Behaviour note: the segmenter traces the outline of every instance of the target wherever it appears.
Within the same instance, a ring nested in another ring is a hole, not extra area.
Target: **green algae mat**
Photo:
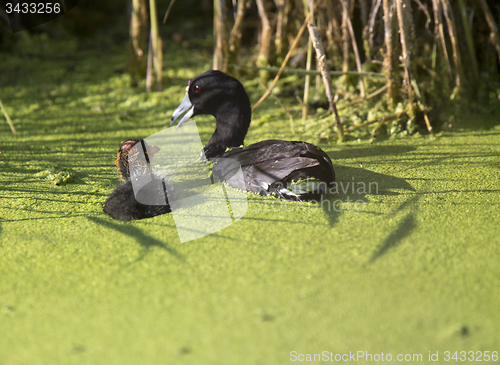
[[[318,143],[297,124],[295,136],[290,134],[288,118],[272,100],[255,113],[246,143],[268,138],[303,139],[319,144],[333,159],[338,178],[337,192],[321,204],[289,202],[249,194],[246,216],[215,234],[181,244],[171,214],[125,223],[113,220],[101,211],[107,195],[119,184],[113,157],[124,139],[148,136],[167,127],[170,114],[182,99],[187,79],[208,68],[206,55],[174,54],[166,58],[171,66],[183,61],[183,70],[167,66],[165,91],[149,93],[129,88],[124,51],[113,54],[89,49],[73,49],[74,54],[46,52],[41,45],[32,45],[36,50],[24,56],[2,55],[0,96],[20,133],[12,135],[6,122],[0,124],[0,364],[284,364],[310,361],[368,363],[393,360],[414,363],[471,363],[480,360],[492,362],[500,350],[500,208],[500,127],[458,130],[435,137],[409,137],[378,142]],[[214,127],[211,117],[197,119],[204,144]],[[254,103],[260,92],[250,81],[245,84]]]

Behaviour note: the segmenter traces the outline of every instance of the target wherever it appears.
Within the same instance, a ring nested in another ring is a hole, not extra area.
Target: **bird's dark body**
[[[123,221],[127,221],[153,217],[171,212],[170,205],[148,205],[139,203],[136,198],[133,189],[132,182],[129,180],[116,189],[108,198],[104,207],[104,212],[106,213],[115,219]]]
[[[325,152],[310,143],[298,141],[266,140],[248,146],[244,148],[235,148],[222,154],[220,157],[236,160],[241,166],[247,190],[264,195],[276,194],[280,197],[280,189],[287,189],[290,184],[302,180],[314,179],[325,183],[325,187],[335,181],[335,175],[331,160]],[[317,199],[322,194],[319,190],[302,196],[301,200]]]

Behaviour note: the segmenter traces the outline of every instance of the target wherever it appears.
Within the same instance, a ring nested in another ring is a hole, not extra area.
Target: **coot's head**
[[[237,111],[241,114],[241,118],[246,118],[245,122],[249,123],[251,113],[250,102],[242,84],[236,79],[220,71],[210,70],[189,80],[184,99],[175,111],[172,116],[171,124],[186,112],[187,112],[177,125],[178,128],[193,116],[206,114],[215,116],[217,121],[221,122],[233,112]]]
[[[123,180],[128,180],[130,177],[129,162],[139,158],[139,153],[137,153],[137,149],[134,149],[132,153],[131,152],[132,148],[138,143],[142,143],[142,147],[148,160],[152,159],[155,153],[156,153],[160,150],[157,146],[148,145],[145,141],[137,139],[131,139],[123,142],[117,154],[116,158],[115,163],[118,168],[120,175]]]
[[[216,119],[216,127],[214,133],[204,148],[205,156],[212,157],[224,152],[227,147],[237,147],[242,145],[251,121],[251,110],[249,98],[242,85],[238,80],[220,71],[210,70],[190,80],[186,89],[185,97],[173,114],[171,124],[184,114],[176,128],[178,128],[193,116],[206,114],[213,115]]]

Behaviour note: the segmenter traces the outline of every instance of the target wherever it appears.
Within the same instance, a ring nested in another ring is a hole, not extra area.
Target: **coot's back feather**
[[[287,188],[293,183],[298,181],[315,179],[326,184],[322,187],[318,186],[317,190],[295,197],[294,201],[298,199],[304,200],[317,199],[324,194],[324,190],[331,183],[335,181],[335,175],[331,161],[326,153],[310,143],[298,141],[266,140],[248,146],[244,148],[235,148],[222,154],[220,157],[233,159],[237,161],[241,166],[245,181],[247,190],[264,195],[273,194],[280,196],[280,191]],[[290,198],[290,194],[281,197]]]

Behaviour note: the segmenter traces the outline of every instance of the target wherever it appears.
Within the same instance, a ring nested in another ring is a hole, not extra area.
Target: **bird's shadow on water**
[[[405,210],[419,199],[420,194],[416,194],[415,188],[404,179],[384,174],[374,172],[366,169],[335,165],[335,169],[337,178],[335,188],[330,189],[331,194],[323,201],[319,202],[323,211],[328,217],[331,226],[335,225],[341,218],[345,210],[355,211],[361,214],[373,214],[383,216],[384,213],[371,212],[365,210],[366,203],[370,202],[369,195],[388,196],[396,196],[402,194],[406,195],[410,193],[412,196],[404,201],[394,210],[386,215],[389,218]],[[375,251],[371,256],[368,263],[372,263],[385,254],[392,248],[400,244],[404,238],[409,236],[413,230],[417,227],[416,220],[413,212],[409,212],[399,223],[395,230],[388,235],[378,246]]]
[[[367,260],[367,264],[373,263],[388,253],[413,233],[418,226],[416,218],[416,209],[411,209],[426,192],[417,192],[408,181],[423,180],[428,179],[405,179],[378,173],[365,169],[335,165],[338,187],[338,191],[328,197],[330,208],[327,203],[323,209],[332,226],[341,219],[345,206],[346,200],[369,202],[370,195],[387,196],[393,196],[403,194],[410,197],[402,202],[389,213],[378,213],[361,210],[358,214],[375,214],[380,215],[382,219],[389,219],[399,216],[397,226],[386,234],[385,238],[376,246],[373,252]],[[394,161],[401,163],[410,164],[407,168],[414,168],[424,166],[434,166],[446,163],[463,163],[464,159],[468,159],[476,157],[484,157],[485,153],[477,152],[463,153],[459,154],[440,151],[431,154],[417,152],[418,146],[403,146],[385,145],[387,146],[365,147],[350,146],[340,151],[330,152],[329,154],[333,161],[337,159],[360,159],[377,156],[386,156],[378,161],[371,159],[371,166]],[[369,191],[370,183],[377,183],[377,191]],[[344,209],[339,208],[334,204],[336,199]],[[498,156],[498,153],[487,153],[488,156]],[[357,187],[366,186],[366,193]],[[356,206],[351,205],[351,210],[355,210]],[[404,155],[412,152],[412,156]]]
[[[369,202],[369,195],[394,196],[411,192],[415,192],[414,187],[404,179],[371,171],[366,169],[335,165],[336,179],[334,186],[329,189],[330,193],[325,200],[318,202],[322,209],[329,219],[330,225],[336,224],[345,210],[354,211],[367,214],[381,214],[383,213],[368,212],[364,209],[367,202]]]
[[[145,233],[139,228],[129,224],[116,223],[102,218],[87,216],[87,219],[91,221],[104,227],[112,229],[117,231],[130,237],[135,239],[138,244],[140,244],[145,251],[135,262],[143,258],[149,251],[153,247],[158,247],[166,251],[178,259],[183,260],[183,256],[174,249],[170,247],[167,243],[161,241],[150,236]]]
[[[111,220],[91,216],[87,216],[87,219],[104,227],[115,230],[132,238],[143,248],[143,252],[139,256],[139,257],[123,266],[122,269],[142,260],[149,252],[152,247],[157,247],[166,251],[176,258],[181,261],[185,261],[185,257],[167,244],[146,234],[144,231],[137,227],[127,223],[110,221]],[[213,235],[223,239],[232,239],[231,237],[223,235],[218,232],[211,233],[202,235],[200,238],[209,235]],[[193,232],[198,232],[205,233],[205,231],[200,231],[193,228],[187,229]],[[175,226],[162,224],[160,225],[170,228],[176,228]]]
[[[396,229],[387,236],[385,240],[381,243],[372,255],[369,261],[371,263],[375,261],[386,253],[390,249],[399,245],[404,238],[408,237],[417,226],[414,212],[410,211],[399,223]],[[391,215],[395,215],[395,213],[402,211],[408,206],[414,203],[419,199],[419,195],[416,194],[409,199],[402,203],[400,205]]]

